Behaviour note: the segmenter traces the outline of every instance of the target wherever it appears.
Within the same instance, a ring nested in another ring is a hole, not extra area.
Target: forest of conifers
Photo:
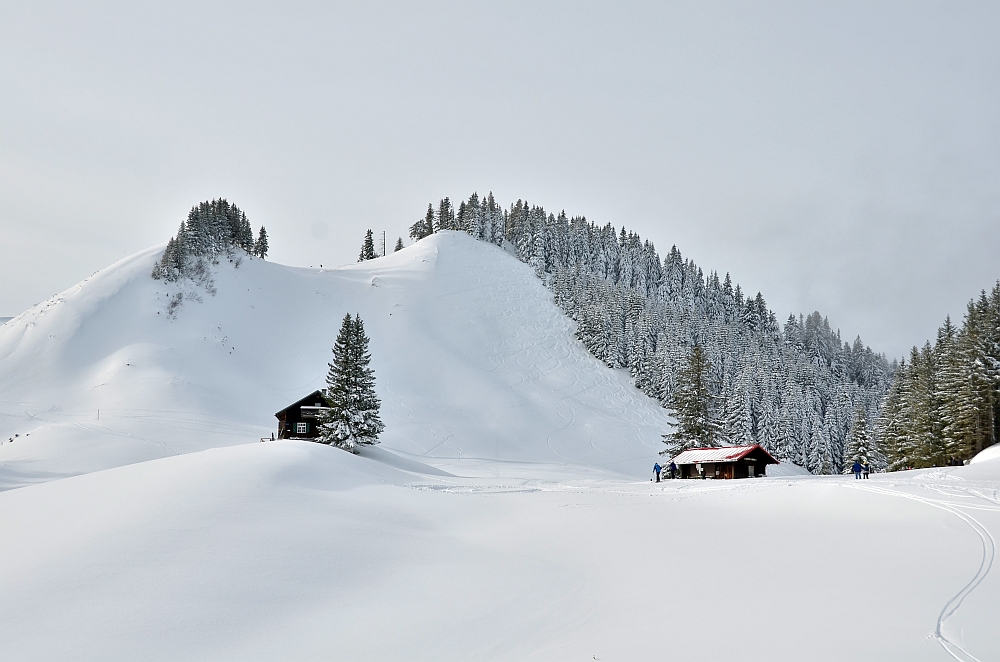
[[[1000,286],[970,305],[961,330],[946,322],[935,345],[913,350],[910,360],[898,365],[864,345],[859,337],[847,343],[820,313],[788,318],[780,324],[760,293],[748,295],[726,275],[706,273],[673,246],[662,260],[652,244],[636,234],[561,213],[557,215],[520,200],[504,210],[490,194],[482,198],[474,194],[456,208],[447,197],[409,229],[414,240],[440,230],[462,230],[481,240],[509,247],[543,279],[564,311],[577,322],[577,336],[593,355],[611,367],[629,370],[637,387],[682,417],[686,415],[682,380],[691,378],[693,349],[697,346],[704,385],[699,407],[701,437],[683,440],[669,439],[671,453],[686,446],[760,444],[779,459],[791,461],[815,473],[842,473],[857,459],[868,461],[877,470],[935,466],[969,458],[996,438],[1000,377]]]
[[[940,328],[934,344],[927,342],[922,349],[913,348],[908,361],[902,361],[889,392],[884,401],[878,436],[889,458],[891,469],[931,467],[969,458],[995,442],[1000,422],[998,388],[1000,384],[1000,281],[989,292],[983,291],[978,298],[969,302],[961,328],[956,328],[948,317]]]

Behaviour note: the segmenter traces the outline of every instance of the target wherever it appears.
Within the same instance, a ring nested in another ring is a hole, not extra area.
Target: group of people
[[[677,474],[677,466],[672,460],[666,469],[667,475],[670,479],[674,479]],[[657,463],[655,463],[653,469],[655,476],[655,482],[661,482],[661,473],[664,469]]]

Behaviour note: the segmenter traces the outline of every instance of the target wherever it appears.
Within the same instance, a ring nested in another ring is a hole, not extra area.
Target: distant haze
[[[665,253],[673,243],[706,270],[728,271],[750,294],[760,290],[778,317],[820,310],[842,332],[894,357],[932,336],[946,314],[961,318],[966,301],[1000,277],[1000,3],[655,3],[334,3],[330,5],[181,3],[93,5],[6,2],[0,12],[0,236],[0,315],[14,315],[128,254],[165,241],[197,201],[224,196],[269,230],[272,260],[306,267],[355,261],[366,229],[385,230],[390,247],[433,201],[492,191],[505,206],[517,199],[637,231]]]

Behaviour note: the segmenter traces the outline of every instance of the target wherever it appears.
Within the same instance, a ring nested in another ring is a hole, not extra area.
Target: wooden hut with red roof
[[[765,476],[765,465],[780,463],[758,444],[748,446],[720,447],[688,449],[682,452],[671,460],[677,465],[680,478],[732,479]]]

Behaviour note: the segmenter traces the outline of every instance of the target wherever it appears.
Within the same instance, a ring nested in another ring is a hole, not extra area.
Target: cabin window
[[[306,434],[308,430],[308,424],[304,422],[296,423],[296,434]]]

